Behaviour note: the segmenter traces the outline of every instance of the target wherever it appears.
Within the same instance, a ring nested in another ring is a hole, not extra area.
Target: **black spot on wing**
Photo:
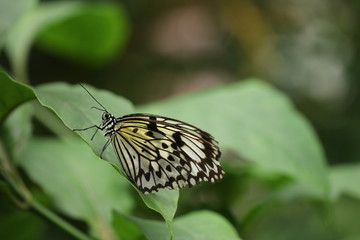
[[[150,137],[154,137],[154,133],[151,131],[147,131],[145,134]]]
[[[183,167],[186,163],[186,161],[182,159],[180,159],[180,163]]]
[[[150,172],[146,172],[148,173],[145,173],[145,177],[146,181],[149,181],[150,179]]]
[[[147,126],[150,131],[154,131],[152,132],[152,135],[148,135],[146,132],[146,134],[151,137],[154,137],[154,134],[153,132],[160,133],[161,135],[165,136],[165,133],[160,130],[159,129],[156,122],[157,121],[157,117],[155,116],[149,116],[149,124],[148,122]]]
[[[205,164],[199,164],[200,168],[204,171],[206,171],[207,170]]]
[[[149,172],[152,172],[154,170],[151,164],[149,166]]]
[[[177,145],[177,146],[181,147],[185,145],[185,144],[181,138],[181,136],[180,132],[175,132],[172,136],[174,139]]]
[[[174,150],[173,153],[174,156],[179,157],[180,157],[180,152],[176,150]]]
[[[156,123],[156,117],[154,116],[150,116],[149,119],[150,120],[148,124],[148,128],[153,131],[158,131],[158,129]]]

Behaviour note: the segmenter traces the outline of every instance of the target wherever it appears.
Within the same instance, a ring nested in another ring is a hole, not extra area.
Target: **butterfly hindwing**
[[[118,118],[114,133],[111,136],[114,147],[126,175],[143,193],[149,193],[157,191],[162,188],[178,189],[187,186],[192,186],[202,181],[206,181],[215,182],[221,179],[224,173],[219,163],[220,152],[216,142],[211,135],[189,124],[174,119],[148,114],[132,114]]]

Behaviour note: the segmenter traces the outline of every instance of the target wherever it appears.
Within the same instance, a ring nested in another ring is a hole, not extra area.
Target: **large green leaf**
[[[346,164],[331,167],[330,171],[330,175],[332,195],[331,195],[333,200],[337,200],[342,194],[346,194],[353,197],[360,199],[360,164]]]
[[[85,63],[96,64],[101,64],[112,58],[116,53],[125,43],[129,34],[127,18],[124,11],[121,6],[108,3],[98,4],[65,1],[63,2],[57,2],[43,3],[26,14],[21,19],[8,33],[5,46],[15,73],[19,79],[26,80],[26,70],[28,53],[35,39],[41,34],[38,42],[40,46],[49,51],[65,57]]]
[[[214,240],[241,240],[234,228],[225,218],[218,214],[210,211],[199,211],[197,212],[193,212],[184,216],[177,218],[174,222],[174,233],[175,239],[190,239],[197,240],[201,239]]]
[[[38,0],[2,0],[0,3],[0,35],[13,26],[20,17],[30,9],[36,5],[37,1]]]
[[[93,106],[100,107],[86,92],[80,85],[73,86],[63,83],[54,83],[40,86],[36,90],[36,94],[41,103],[55,112],[68,128],[72,129],[85,128],[91,126],[100,124],[102,112],[95,109],[89,109]],[[179,194],[177,190],[169,190],[165,189],[154,194],[144,195],[138,191],[147,206],[161,214],[169,225],[170,225],[176,211],[178,198]],[[101,103],[107,110],[116,116],[120,116],[134,112],[133,108],[129,101],[106,91],[98,90],[88,85],[84,85]],[[95,136],[92,142],[91,138],[96,130],[91,128],[90,130],[77,132],[91,147],[96,154],[100,156],[103,147],[107,140],[99,131]],[[103,154],[103,158],[108,161],[117,168],[121,170],[120,164],[111,146]]]
[[[234,228],[225,218],[218,214],[210,211],[198,211],[180,217],[175,219],[173,225],[173,240],[235,240],[239,240],[241,239]],[[169,239],[165,224],[159,221],[147,220],[129,216],[125,216],[125,219],[137,225],[149,240],[164,240]],[[121,214],[113,217],[115,217],[124,218]],[[133,227],[131,229],[134,233]]]
[[[116,209],[122,212],[129,212],[132,208],[134,203],[129,191],[129,187],[125,180],[118,175],[109,165],[102,162],[91,152],[83,142],[77,139],[70,139],[66,141],[55,139],[33,139],[29,144],[24,153],[19,159],[19,163],[26,171],[33,180],[39,185],[52,197],[56,207],[69,216],[85,220],[92,228],[93,234],[104,239],[109,239],[104,237],[112,233],[111,221],[112,217],[112,210]]]
[[[45,29],[39,36],[37,40],[38,45],[47,51],[68,59],[83,63],[94,65],[98,65],[106,63],[114,57],[125,43],[129,35],[129,26],[127,17],[124,10],[120,4],[100,3],[102,4],[88,4],[75,14],[52,25]]]
[[[134,223],[127,220],[124,215],[114,211],[113,214],[113,220],[112,224],[115,231],[119,239],[134,240],[140,240],[143,235],[140,229]]]
[[[0,71],[0,89],[2,89],[2,92],[0,96],[0,124],[2,123],[8,114],[18,106],[23,103],[31,99],[35,99],[35,94],[31,88],[21,83],[14,81],[9,75],[2,71]]]
[[[212,89],[198,93],[191,94],[156,103],[137,107],[138,112],[148,112],[172,117],[186,121],[200,127],[214,135],[219,142],[224,154],[228,150],[235,152],[241,157],[254,163],[265,172],[285,175],[302,184],[323,199],[328,197],[328,182],[323,151],[313,130],[309,123],[300,113],[296,111],[287,97],[267,84],[258,80],[246,81]]]
[[[22,81],[26,81],[26,73],[27,59],[30,48],[35,38],[40,31],[52,24],[60,20],[71,16],[80,10],[83,5],[79,2],[54,2],[52,3],[45,3],[40,5],[40,6],[29,11],[21,19],[8,33],[5,46],[14,72],[18,79]]]
[[[147,206],[152,209],[158,212],[162,215],[168,226],[168,230],[170,231],[170,234],[172,234],[172,221],[176,212],[177,208],[178,200],[179,196],[179,192],[180,191],[176,190],[162,189],[164,190],[161,190],[155,194],[151,194],[147,195],[141,194],[140,195]]]
[[[0,3],[0,51],[2,45],[5,38],[6,32],[10,30],[23,15],[28,11],[35,6],[38,1],[39,0],[1,0]]]
[[[33,113],[32,102],[28,102],[18,107],[13,111],[10,114],[5,120],[3,124],[0,128],[0,136],[7,151],[12,157],[16,158],[23,150],[32,134],[33,125],[32,122]]]

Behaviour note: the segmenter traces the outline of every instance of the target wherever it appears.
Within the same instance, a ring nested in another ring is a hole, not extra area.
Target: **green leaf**
[[[171,237],[173,233],[172,226],[172,222],[177,209],[178,202],[179,196],[179,190],[174,190],[164,189],[154,194],[145,195],[140,193],[140,195],[146,205],[150,208],[160,213],[163,217],[167,225],[167,227],[170,235]]]
[[[23,15],[37,4],[38,0],[2,0],[0,3],[0,50],[4,40],[5,40],[5,35],[16,23]]]
[[[128,28],[128,22],[125,14],[120,5],[108,4],[100,4],[96,5],[79,2],[68,2],[54,2],[44,3],[26,13],[16,25],[12,28],[7,37],[5,46],[14,72],[18,79],[22,81],[27,81],[26,73],[27,59],[30,48],[38,35],[42,33],[39,39],[39,45],[48,50],[59,55],[86,63],[95,64],[101,64],[107,61],[113,57],[118,49],[125,44],[129,34]]]
[[[137,225],[132,222],[129,221],[125,218],[123,214],[117,213],[115,210],[113,213],[113,220],[112,224],[113,228],[117,235],[119,239],[130,240],[136,240],[140,239],[143,235]]]
[[[196,240],[200,239],[215,240],[237,240],[241,239],[234,228],[225,218],[215,212],[203,211],[194,212],[178,218],[174,222],[174,233],[175,239],[190,239]]]
[[[89,109],[93,106],[100,107],[86,92],[80,85],[73,86],[63,83],[53,83],[40,86],[36,89],[36,94],[41,104],[49,108],[55,112],[68,128],[73,129],[85,128],[91,126],[100,124],[102,112],[95,109]],[[153,194],[145,195],[141,193],[137,190],[147,206],[161,214],[169,225],[171,222],[176,211],[178,198],[179,194],[177,190],[169,190],[165,189]],[[98,90],[88,85],[84,85],[97,100],[110,112],[116,116],[122,116],[133,112],[133,108],[130,102],[125,99],[106,91]],[[101,133],[96,134],[92,142],[91,139],[96,129],[88,129],[90,130],[77,132],[89,145],[99,157],[103,147],[107,140]],[[121,167],[113,149],[110,146],[103,154],[103,158],[121,171]]]
[[[360,199],[360,164],[357,164],[345,164],[331,167],[330,172],[330,177],[332,192],[331,196],[332,200],[337,200],[342,194],[346,194],[353,197]]]
[[[23,167],[32,179],[39,185],[52,197],[56,207],[66,214],[72,217],[85,220],[90,225],[94,235],[106,240],[105,236],[113,234],[111,226],[112,216],[112,210],[115,209],[127,213],[133,208],[134,203],[129,191],[127,183],[108,165],[100,161],[95,155],[88,151],[87,146],[81,141],[74,139],[65,141],[53,139],[35,139],[30,141],[28,146],[19,160],[19,164]]]
[[[10,114],[5,120],[3,125],[0,129],[0,135],[3,140],[4,145],[6,146],[7,152],[11,153],[11,156],[15,159],[21,154],[23,150],[31,136],[33,127],[32,122],[33,110],[31,101],[22,105],[18,107],[13,111]]]
[[[234,228],[225,218],[218,214],[210,211],[198,211],[180,217],[175,219],[173,224],[174,240],[186,239],[187,240],[197,240],[201,239],[212,240],[239,240],[241,239]],[[138,218],[129,216],[124,217],[138,226],[149,240],[164,240],[169,239],[165,224],[158,221],[148,220]]]
[[[169,239],[174,240],[177,239],[173,237],[171,238],[167,229],[166,225],[162,222],[154,220],[149,220],[135,217],[131,216],[123,216],[125,219],[131,223],[135,224],[140,230],[143,233],[147,240],[165,240]]]
[[[21,104],[25,102],[35,98],[35,94],[31,88],[21,83],[15,81],[8,75],[4,72],[0,70],[0,89],[2,89],[2,93],[0,97],[0,125],[11,111]]]
[[[94,65],[101,65],[106,63],[114,57],[118,55],[118,51],[124,46],[129,36],[129,26],[127,17],[123,8],[118,4],[101,3],[99,4],[88,4],[75,14],[70,17],[56,23],[50,26],[42,32],[37,40],[38,45],[47,51],[68,59],[87,64]]]
[[[241,158],[251,161],[265,172],[274,173],[284,175],[304,185],[320,198],[327,199],[329,192],[328,182],[323,151],[311,126],[308,122],[300,113],[296,111],[287,97],[267,84],[258,80],[250,80],[175,98],[161,102],[138,107],[138,112],[149,112],[179,119],[193,124],[211,133],[219,141],[222,151],[226,154],[227,149],[237,153]]]
[[[2,0],[0,4],[0,35],[4,33],[4,32],[12,27],[21,16],[34,6],[36,5],[37,1],[38,0]]]
[[[22,81],[26,81],[26,73],[27,59],[30,48],[35,38],[41,30],[56,22],[68,17],[79,11],[83,5],[79,2],[54,2],[50,3],[44,3],[28,12],[21,19],[11,30],[8,34],[5,47],[8,54],[11,65],[16,76]]]
[[[3,89],[0,99],[0,134],[2,142],[3,143],[7,153],[5,153],[5,149],[2,149],[0,154],[2,159],[7,157],[4,157],[9,154],[15,157],[22,151],[32,133],[32,125],[31,121],[32,115],[32,110],[31,103],[25,104],[23,103],[35,98],[35,95],[32,89],[26,85],[15,81],[3,71],[0,71],[0,89]]]

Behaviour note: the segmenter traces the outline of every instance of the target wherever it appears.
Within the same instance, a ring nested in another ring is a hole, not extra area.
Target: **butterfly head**
[[[106,111],[104,111],[102,115],[102,120],[106,122],[107,121],[110,119],[111,119],[112,114],[111,114]]]
[[[102,115],[102,124],[101,122],[100,128],[106,130],[112,130],[117,122],[116,117],[110,113],[106,111],[104,111]]]

